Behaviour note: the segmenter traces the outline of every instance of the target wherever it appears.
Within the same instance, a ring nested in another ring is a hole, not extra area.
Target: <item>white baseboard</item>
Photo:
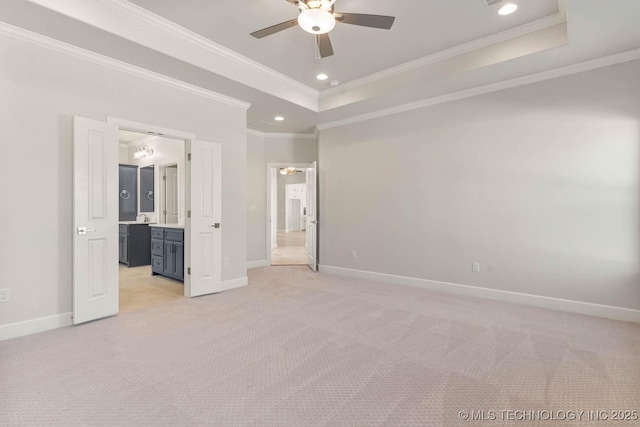
[[[431,290],[496,300],[544,308],[594,316],[636,323],[640,323],[640,310],[596,304],[592,303],[515,292],[444,282],[359,270],[322,265],[318,267],[321,273],[332,274],[396,284],[413,286]]]
[[[234,289],[248,285],[248,278],[249,277],[245,276],[239,278],[228,280],[222,282],[222,290],[224,291]]]
[[[0,325],[0,341],[23,336],[45,331],[71,325],[72,323],[72,312],[33,319],[4,325]]]
[[[261,267],[269,266],[269,264],[268,260],[264,259],[265,260],[249,261],[247,263],[247,268],[249,269]]]

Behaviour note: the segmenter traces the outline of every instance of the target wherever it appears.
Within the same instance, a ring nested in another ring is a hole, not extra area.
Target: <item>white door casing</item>
[[[190,254],[186,259],[190,259],[190,275],[186,276],[188,287],[188,296],[193,297],[222,291],[221,270],[221,229],[222,225],[221,218],[222,179],[221,144],[210,142],[192,140],[190,146],[191,160],[187,162],[188,166],[187,172],[190,186],[188,208],[191,213],[187,217],[190,230],[187,237]]]
[[[118,248],[118,130],[116,125],[75,116],[73,124],[73,191],[74,195],[73,222],[73,323],[77,324],[118,314],[119,308]]]
[[[306,170],[306,194],[307,200],[306,213],[306,233],[307,255],[307,262],[309,266],[313,271],[317,271],[318,267],[317,254],[317,227],[318,223],[317,218],[317,162],[314,161]]]

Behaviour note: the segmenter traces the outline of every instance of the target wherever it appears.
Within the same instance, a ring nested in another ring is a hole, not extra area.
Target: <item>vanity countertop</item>
[[[184,224],[150,224],[151,227],[174,228],[177,229],[184,229]]]
[[[142,224],[152,225],[156,223],[149,222],[135,221],[119,221],[119,224],[123,225]]]

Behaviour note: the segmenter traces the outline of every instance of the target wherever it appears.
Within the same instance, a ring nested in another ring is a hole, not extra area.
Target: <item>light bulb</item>
[[[518,9],[518,5],[517,5],[513,3],[507,3],[499,9],[498,13],[503,16],[508,15],[514,12]]]

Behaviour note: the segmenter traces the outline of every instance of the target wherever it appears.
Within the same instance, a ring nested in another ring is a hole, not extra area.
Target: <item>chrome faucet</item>
[[[139,214],[141,215],[139,216],[143,218],[143,222],[149,222],[149,218],[146,214],[142,213],[143,214]]]

